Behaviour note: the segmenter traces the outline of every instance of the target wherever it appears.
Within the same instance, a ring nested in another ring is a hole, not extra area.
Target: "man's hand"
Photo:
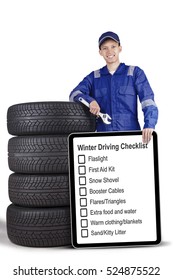
[[[96,101],[92,101],[90,104],[90,112],[95,115],[98,115],[100,111],[100,107]]]
[[[154,130],[155,129],[149,128],[145,128],[144,130],[143,128],[142,135],[142,139],[143,143],[149,143],[150,139],[151,141],[152,134]]]

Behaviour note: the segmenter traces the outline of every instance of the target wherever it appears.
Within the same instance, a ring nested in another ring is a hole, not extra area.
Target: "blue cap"
[[[115,41],[120,44],[120,40],[117,34],[113,32],[109,31],[104,33],[100,36],[99,41],[99,49],[101,45],[105,40],[110,39],[111,39]]]

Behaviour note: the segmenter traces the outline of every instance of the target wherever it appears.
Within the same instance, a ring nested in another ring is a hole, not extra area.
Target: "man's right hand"
[[[95,100],[91,102],[90,105],[90,112],[95,115],[98,115],[100,111],[100,107],[96,101]]]

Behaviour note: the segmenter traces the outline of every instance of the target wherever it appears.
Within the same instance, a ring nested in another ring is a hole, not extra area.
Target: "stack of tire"
[[[14,105],[8,108],[7,117],[7,126],[9,134],[15,136],[9,139],[8,148],[8,159],[9,169],[14,172],[9,177],[9,182],[8,186],[9,192],[9,197],[12,203],[7,207],[7,230],[8,238],[15,244],[32,247],[47,247],[68,245],[71,244],[70,213],[69,190],[68,161],[68,135],[73,132],[84,132],[95,131],[95,117],[89,113],[88,108],[81,104],[72,102],[33,102]]]

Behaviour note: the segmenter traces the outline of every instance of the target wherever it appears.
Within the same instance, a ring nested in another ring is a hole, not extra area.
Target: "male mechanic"
[[[98,70],[92,72],[81,81],[77,87],[70,93],[70,101],[78,102],[80,96],[90,104],[90,112],[96,115],[100,112],[109,114],[112,119],[110,124],[106,124],[98,117],[96,127],[98,131],[117,131],[140,130],[140,126],[138,121],[137,102],[137,95],[139,97],[144,115],[144,125],[142,133],[142,139],[144,143],[148,143],[150,140],[158,118],[158,109],[154,100],[154,94],[143,70],[136,66],[128,66],[123,63],[120,63],[119,54],[121,53],[122,49],[120,42],[119,36],[113,32],[109,31],[102,34],[99,39],[99,52],[106,62],[106,66]]]

